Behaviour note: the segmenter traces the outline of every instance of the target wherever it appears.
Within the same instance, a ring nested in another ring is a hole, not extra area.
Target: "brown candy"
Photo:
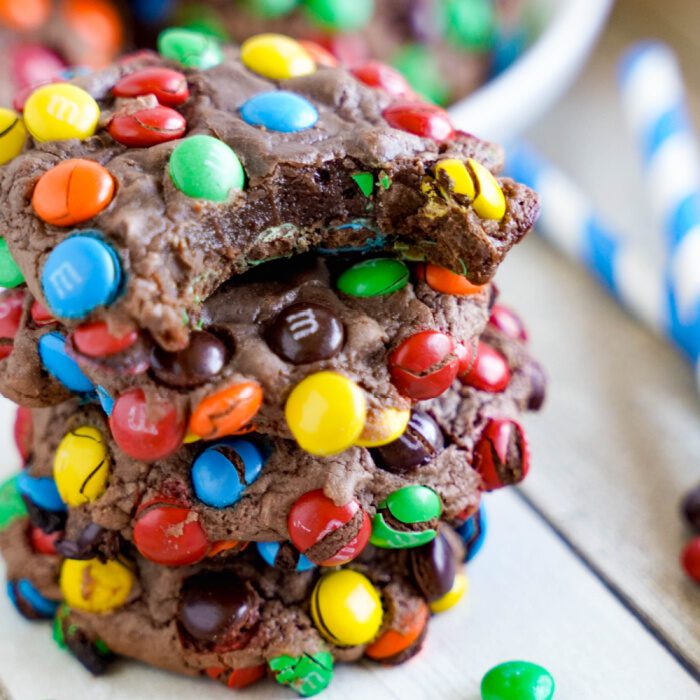
[[[405,432],[395,441],[371,451],[374,459],[378,466],[388,471],[400,473],[428,463],[436,457],[444,448],[444,439],[439,427],[429,415],[419,411],[413,411]]]
[[[449,542],[443,533],[438,533],[437,537],[427,544],[410,550],[410,564],[413,577],[418,587],[428,601],[432,602],[440,598],[451,590],[456,573],[455,555]]]
[[[304,364],[331,358],[341,350],[345,337],[344,326],[332,311],[326,307],[315,303],[299,302],[289,306],[279,313],[268,327],[266,333],[266,341],[276,354],[294,364]]]
[[[152,358],[152,371],[157,380],[170,387],[187,389],[199,386],[210,380],[221,372],[229,359],[229,351],[223,340],[212,333],[205,331],[191,333],[189,345],[183,350],[176,352],[168,352],[159,347],[155,347]]]

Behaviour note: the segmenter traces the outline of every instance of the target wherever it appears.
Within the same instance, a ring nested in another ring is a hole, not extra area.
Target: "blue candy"
[[[108,393],[106,389],[99,384],[96,389],[97,398],[103,410],[108,417],[111,416],[113,409],[115,401],[112,396]]]
[[[469,561],[475,557],[483,545],[487,530],[487,523],[486,514],[483,502],[477,513],[470,518],[461,526],[457,530],[464,543],[466,550],[465,561]]]
[[[204,450],[196,459],[192,465],[191,476],[195,493],[198,499],[210,507],[223,508],[235,504],[241,497],[247,485],[251,484],[258,478],[265,460],[259,449],[251,442],[240,439],[225,439]],[[244,466],[244,475],[245,483],[241,483],[238,472],[229,458],[219,448],[228,447],[236,452]]]
[[[98,231],[87,231],[66,239],[57,245],[48,257],[42,273],[42,286],[49,308],[56,316],[77,319],[85,317],[95,308],[112,303],[119,292],[121,281],[121,266],[116,254],[110,246],[100,239]]]
[[[269,566],[275,566],[275,562],[280,546],[279,542],[271,541],[273,542],[258,542],[256,543],[259,554]],[[315,564],[302,554],[300,554],[295,571],[301,572],[316,568]]]
[[[308,100],[292,92],[281,90],[257,94],[246,102],[241,108],[241,116],[245,122],[251,125],[264,127],[269,130],[288,133],[305,130],[314,126],[319,118],[318,111]]]
[[[40,359],[47,372],[70,390],[77,393],[85,393],[93,391],[94,387],[92,383],[84,374],[76,362],[67,354],[65,337],[57,332],[50,332],[45,334],[39,339],[38,348]]]
[[[58,492],[54,479],[49,477],[32,477],[26,471],[22,471],[17,478],[17,489],[19,493],[27,498],[40,509],[52,512],[65,512],[67,509]]]
[[[10,580],[7,584],[7,592],[11,601],[19,613],[25,616],[26,614],[19,602],[17,597],[20,597],[24,603],[32,608],[35,617],[47,619],[53,618],[60,604],[44,597],[28,579],[23,578],[14,582]]]

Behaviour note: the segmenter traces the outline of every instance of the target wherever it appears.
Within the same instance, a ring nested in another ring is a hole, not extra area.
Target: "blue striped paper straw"
[[[700,354],[700,324],[678,326],[678,320],[668,288],[663,264],[657,264],[638,241],[620,236],[598,216],[591,201],[571,179],[528,145],[523,143],[509,144],[506,174],[538,191],[542,204],[542,213],[536,230],[569,257],[582,264],[596,277],[626,309],[650,327],[676,342],[682,337],[688,343],[682,346],[697,365]]]
[[[643,42],[631,47],[620,62],[619,76],[623,105],[627,120],[640,149],[648,193],[648,200],[658,228],[663,234],[667,257],[666,265],[669,300],[669,326],[673,339],[694,359],[698,359],[697,336],[700,331],[700,148],[690,119],[681,71],[675,53],[667,46],[658,42]]]

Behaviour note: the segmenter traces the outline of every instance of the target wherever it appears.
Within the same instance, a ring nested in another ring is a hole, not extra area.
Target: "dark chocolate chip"
[[[685,497],[682,504],[682,511],[685,519],[692,529],[700,533],[700,484],[695,489],[691,490]]]
[[[419,411],[413,411],[405,432],[396,440],[386,445],[371,450],[372,456],[379,467],[392,472],[403,472],[426,464],[435,458],[444,448],[444,439],[439,427],[429,415]]]
[[[413,577],[418,587],[429,602],[435,601],[450,591],[453,585],[456,573],[455,555],[447,539],[441,532],[428,544],[410,550],[410,564]]]
[[[108,531],[92,521],[82,531],[76,540],[63,539],[56,542],[55,548],[58,553],[67,558],[81,560],[99,557],[106,559],[116,558],[120,550],[120,545],[117,533]]]
[[[291,305],[278,314],[268,327],[265,334],[266,341],[276,354],[294,364],[304,364],[331,358],[340,351],[344,343],[345,333],[343,324],[331,310],[323,306],[312,303],[300,302]]]

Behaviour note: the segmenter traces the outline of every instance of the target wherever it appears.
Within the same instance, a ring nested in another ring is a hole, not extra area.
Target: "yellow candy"
[[[405,431],[411,414],[409,409],[404,410],[389,408],[382,411],[370,411],[362,433],[355,444],[364,447],[377,447],[388,444],[399,438]]]
[[[273,80],[283,80],[310,74],[316,71],[316,64],[303,46],[296,41],[284,35],[268,33],[252,37],[243,43],[241,49],[241,60],[250,70]]]
[[[440,175],[443,173],[452,181],[453,193],[466,196],[472,199],[476,196],[476,192],[473,180],[468,170],[462,161],[455,159],[447,159],[439,162],[435,169],[436,175],[440,181]]]
[[[183,440],[183,444],[191,444],[200,441],[202,438],[198,435],[190,431],[188,431],[185,436]]]
[[[306,377],[293,389],[288,398],[285,409],[285,417],[290,430],[300,446],[309,453],[321,456],[336,454],[355,444],[364,427],[366,415],[366,400],[363,392],[355,382],[335,372],[323,371]]]
[[[438,613],[443,612],[453,607],[460,601],[467,591],[468,587],[468,579],[464,573],[458,573],[455,577],[453,585],[450,591],[434,602],[430,603],[430,610],[434,613]]]
[[[81,426],[64,436],[54,456],[53,473],[57,488],[63,501],[70,506],[78,506],[96,500],[104,493],[110,470],[110,462],[105,441],[100,431],[90,426]]]
[[[24,112],[25,125],[33,138],[40,142],[64,140],[74,138],[84,140],[95,133],[100,115],[100,109],[97,103],[87,92],[76,86],[68,84],[49,84],[39,88],[32,93],[26,102]]]
[[[80,560],[65,559],[60,572],[60,587],[64,598],[69,607],[93,613],[105,613],[119,607],[125,603],[132,589],[134,582],[134,575],[131,570],[117,560],[109,560],[103,563],[96,559]]]
[[[12,110],[4,108],[0,108],[0,165],[7,163],[16,157],[23,149],[26,139],[26,130],[23,122],[20,116]]]
[[[343,569],[324,575],[315,586],[311,601],[311,612],[315,625],[324,637],[334,644],[340,646],[353,646],[369,643],[376,637],[382,624],[383,612],[381,599],[377,590],[364,575],[349,569]]]
[[[492,174],[483,166],[473,159],[469,159],[468,163],[476,179],[478,193],[474,199],[472,205],[477,214],[482,218],[498,220],[502,219],[506,212],[506,202],[502,191],[498,183]]]

